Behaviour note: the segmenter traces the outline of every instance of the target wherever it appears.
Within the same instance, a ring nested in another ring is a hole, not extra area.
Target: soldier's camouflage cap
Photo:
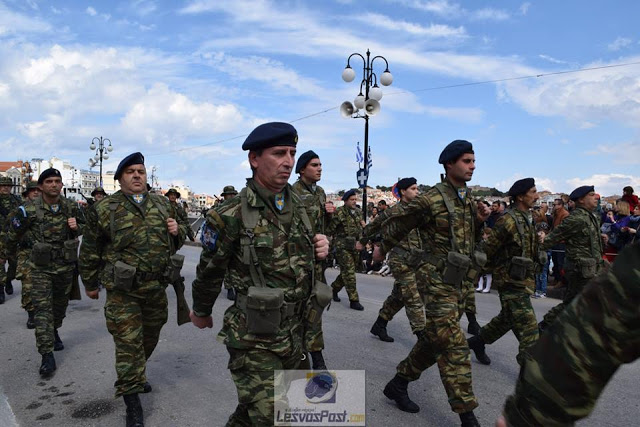
[[[13,181],[10,177],[6,176],[2,176],[1,178],[0,176],[0,186],[13,186]]]
[[[278,146],[296,146],[298,141],[298,137],[296,129],[290,124],[282,122],[270,122],[258,126],[251,132],[242,145],[242,150],[258,150]]]
[[[223,196],[227,194],[234,194],[234,195],[238,194],[238,193],[232,185],[228,185],[223,188],[223,192],[220,194]]]
[[[594,186],[581,186],[572,191],[570,195],[569,196],[570,200],[576,201],[589,193],[594,191]]]
[[[176,194],[178,198],[181,198],[181,193],[176,190],[175,188],[170,188],[165,194],[166,198],[167,196],[168,198],[169,194]]]
[[[103,187],[98,186],[91,192],[91,196],[93,197],[96,195],[94,194],[100,193],[104,194],[106,196],[107,194],[103,188]]]
[[[30,191],[38,188],[38,183],[34,181],[30,181],[26,184],[26,188],[25,189],[22,193],[23,197],[27,197],[26,196],[29,192]]]
[[[454,161],[464,154],[469,153],[473,154],[474,153],[472,144],[465,140],[454,140],[446,146],[439,156],[438,162],[443,165],[449,162]]]

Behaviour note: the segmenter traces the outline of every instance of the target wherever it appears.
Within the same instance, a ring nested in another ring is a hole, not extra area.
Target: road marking
[[[8,427],[18,427],[17,421],[10,405],[7,397],[4,393],[0,387],[0,425]]]

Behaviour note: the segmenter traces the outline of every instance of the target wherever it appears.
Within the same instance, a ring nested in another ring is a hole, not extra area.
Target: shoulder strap
[[[299,214],[304,225],[309,232],[313,232],[312,225],[306,210],[306,207],[302,201],[299,197],[294,191],[289,191],[290,194],[295,206],[296,206]]]
[[[441,194],[447,211],[448,213],[450,238],[452,250],[455,252],[460,252],[454,230],[455,215],[455,211],[450,199],[444,192],[442,188],[444,186],[440,183],[435,185],[436,190]]]
[[[251,277],[254,284],[261,287],[267,287],[266,281],[262,272],[255,249],[254,240],[255,235],[254,231],[257,225],[259,218],[259,211],[249,206],[247,198],[247,189],[246,187],[241,190],[239,195],[241,200],[241,212],[243,227],[243,233],[240,237],[243,263],[249,267]]]
[[[511,209],[507,211],[507,215],[511,216],[514,221],[516,225],[516,228],[520,238],[521,242],[522,250],[522,254],[521,256],[525,257],[525,246],[526,242],[525,239],[524,228],[522,224],[513,211]]]
[[[115,200],[110,200],[109,202],[110,218],[110,234],[112,243],[115,239],[115,213],[119,205],[119,202]]]

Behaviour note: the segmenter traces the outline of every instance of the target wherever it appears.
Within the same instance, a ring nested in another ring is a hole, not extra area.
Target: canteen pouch
[[[592,258],[578,258],[579,273],[583,278],[588,279],[595,277],[597,271],[596,260]]]
[[[539,251],[538,254],[538,262],[540,265],[544,267],[547,264],[548,260],[548,256],[547,252],[543,251]]]
[[[487,258],[486,253],[479,251],[475,251],[472,255],[472,265],[469,269],[467,274],[467,278],[471,280],[471,281],[475,283],[481,274],[483,269],[487,263]]]
[[[129,292],[132,290],[135,280],[136,268],[125,263],[121,261],[116,261],[114,265],[113,271],[114,283],[114,289],[125,292]]]
[[[31,261],[37,266],[41,266],[41,267],[49,265],[51,262],[52,258],[51,256],[52,246],[47,243],[37,242],[33,244],[31,255]]]
[[[174,283],[181,280],[181,270],[183,266],[184,262],[185,256],[180,254],[175,254],[170,256],[169,261],[167,272],[167,278],[169,281],[169,283]]]
[[[63,250],[64,260],[69,263],[75,263],[78,259],[78,253],[79,241],[76,239],[72,239],[64,241],[64,245]]]
[[[316,280],[312,289],[311,295],[308,301],[305,317],[311,324],[316,324],[320,322],[324,309],[330,304],[333,295],[331,287],[323,282]]]
[[[512,280],[521,281],[526,279],[529,271],[533,270],[533,262],[530,258],[517,256],[513,256],[511,260],[509,267],[509,276]]]
[[[276,334],[279,329],[282,318],[281,309],[284,304],[284,291],[281,289],[251,286],[248,290],[245,310],[247,329],[248,333],[255,335],[271,335]]]
[[[443,283],[460,286],[466,276],[472,261],[468,256],[455,252],[452,251],[448,252],[444,270],[442,276]]]

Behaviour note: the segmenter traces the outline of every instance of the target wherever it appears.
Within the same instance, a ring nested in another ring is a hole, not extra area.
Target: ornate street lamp
[[[103,160],[107,160],[109,157],[109,152],[114,151],[110,140],[102,137],[94,137],[89,147],[91,150],[95,150],[95,154],[94,157],[89,159],[89,163],[90,169],[99,164],[99,186],[103,187],[102,171],[103,165]],[[107,143],[108,141],[108,145],[104,145]]]
[[[368,180],[369,157],[368,140],[368,128],[369,116],[373,116],[380,111],[380,104],[379,102],[383,95],[381,88],[378,86],[378,82],[384,86],[388,86],[392,83],[393,77],[389,70],[388,62],[383,56],[376,56],[370,59],[370,52],[368,49],[365,57],[358,53],[353,53],[348,57],[347,64],[342,73],[342,78],[345,82],[349,82],[353,81],[356,75],[355,71],[351,68],[350,61],[352,57],[357,56],[363,60],[363,77],[360,83],[360,90],[353,103],[346,101],[342,103],[340,110],[343,117],[361,118],[365,119],[364,145],[364,170],[365,182],[363,190],[363,214],[365,222],[367,217],[367,190],[366,180]],[[373,70],[373,65],[377,58],[385,61],[385,69],[378,80],[377,74]]]

